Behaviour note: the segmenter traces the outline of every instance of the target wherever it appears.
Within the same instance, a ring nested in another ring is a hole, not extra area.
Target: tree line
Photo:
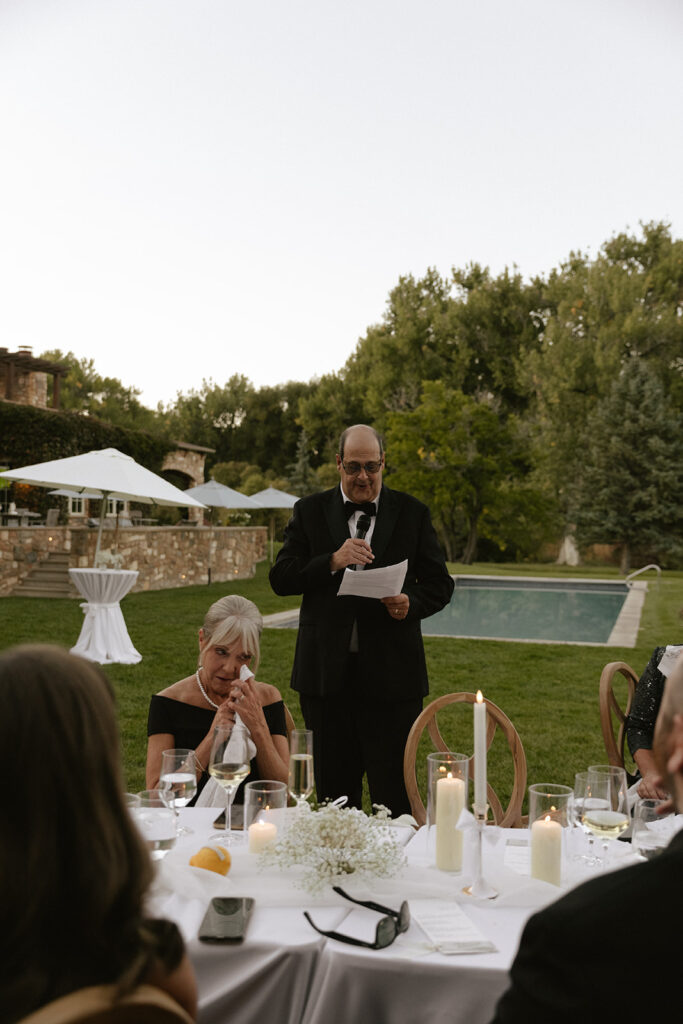
[[[683,245],[664,223],[647,223],[636,233],[616,233],[593,257],[577,251],[546,275],[525,281],[513,267],[496,276],[478,264],[453,269],[447,277],[429,268],[422,278],[404,275],[390,292],[381,322],[369,327],[342,368],[321,378],[257,388],[238,371],[221,385],[209,380],[152,411],[141,405],[136,389],[97,374],[92,362],[52,349],[44,357],[70,365],[62,389],[63,405],[109,421],[216,449],[207,466],[216,479],[250,493],[272,484],[302,495],[331,485],[337,478],[333,460],[340,431],[351,422],[370,422],[385,436],[387,451],[387,482],[428,502],[448,559],[469,562],[475,559],[518,560],[538,557],[545,545],[571,533],[578,545],[605,544],[618,546],[624,571],[634,558],[655,558],[665,565],[681,565],[683,482]]]

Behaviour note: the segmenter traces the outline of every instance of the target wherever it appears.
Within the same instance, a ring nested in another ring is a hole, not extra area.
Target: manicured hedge
[[[89,451],[112,447],[129,455],[142,465],[154,472],[160,472],[164,456],[176,446],[142,431],[129,430],[75,412],[46,409],[0,401],[0,464],[11,469],[75,455]],[[56,502],[46,491],[36,488],[29,491],[22,489],[22,493],[15,496],[16,502],[41,512]]]

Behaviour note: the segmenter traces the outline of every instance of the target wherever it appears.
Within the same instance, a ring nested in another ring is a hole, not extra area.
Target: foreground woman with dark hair
[[[99,668],[56,647],[32,645],[10,649],[0,654],[0,746],[4,762],[3,823],[0,833],[0,877],[3,889],[0,905],[0,933],[3,938],[0,977],[3,1022],[12,1024],[58,998],[90,986],[115,985],[116,997],[127,995],[144,983],[165,991],[195,1019],[197,1006],[196,983],[178,931],[171,922],[150,920],[144,916],[143,900],[152,877],[152,863],[125,806],[114,700],[110,685]]]

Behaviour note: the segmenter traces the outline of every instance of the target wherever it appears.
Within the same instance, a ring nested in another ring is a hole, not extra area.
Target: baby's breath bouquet
[[[290,826],[283,837],[265,849],[261,855],[264,865],[275,865],[284,868],[300,864],[305,869],[301,878],[293,883],[315,893],[336,882],[343,876],[351,874],[362,877],[391,877],[405,864],[405,857],[402,846],[391,829],[386,827],[390,818],[390,812],[385,806],[375,805],[375,812],[371,817],[356,808],[341,807],[335,803],[324,804],[315,812],[305,802],[296,811]]]

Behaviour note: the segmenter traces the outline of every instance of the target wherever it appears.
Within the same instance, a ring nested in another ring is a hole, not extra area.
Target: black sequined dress
[[[656,647],[636,687],[632,706],[626,724],[628,746],[632,756],[641,748],[651,749],[656,718],[658,713],[666,680],[658,667],[666,651],[666,646]]]

